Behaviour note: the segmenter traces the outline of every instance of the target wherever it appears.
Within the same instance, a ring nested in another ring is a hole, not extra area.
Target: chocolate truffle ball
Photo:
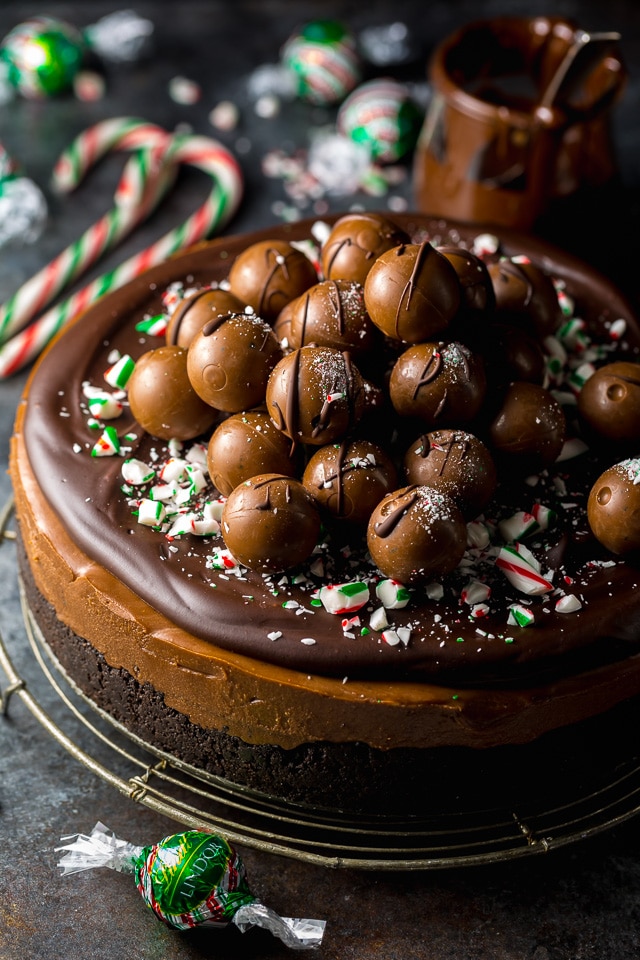
[[[252,315],[238,314],[211,319],[194,337],[187,354],[187,368],[190,381],[197,394],[207,403],[219,410],[231,413],[239,412],[258,405],[264,402],[266,386],[270,374],[282,355],[282,349],[271,327],[262,319]]]
[[[236,485],[258,474],[276,473],[288,476],[296,476],[297,460],[291,456],[290,443],[286,436],[277,429],[267,414],[258,410],[233,414],[217,426],[210,439],[207,452],[208,469],[212,481],[223,496],[228,496]]]
[[[325,446],[316,451],[309,461],[302,477],[303,484],[321,508],[334,518],[365,526],[373,510],[384,496],[397,487],[397,472],[391,459],[379,446],[367,440],[353,440]]]
[[[290,345],[295,348],[308,345],[330,346],[340,350],[348,350],[356,356],[372,350],[379,334],[366,312],[362,285],[356,282],[339,280],[327,280],[313,286],[296,300],[291,308]]]
[[[475,436],[462,430],[446,429],[425,434],[411,444],[405,456],[404,465],[407,479],[411,484],[428,485],[452,498],[467,520],[472,519],[482,512],[493,496],[497,483],[497,474],[493,459],[486,445]]]
[[[495,307],[495,295],[490,275],[486,265],[480,257],[461,247],[447,245],[436,248],[452,265],[457,275],[461,290],[460,312],[475,317],[480,313],[486,315],[491,313]]]
[[[418,244],[404,244],[387,251],[376,260],[368,274],[365,283],[365,306],[374,324],[391,338],[413,343],[429,340],[445,331],[458,309],[461,298],[460,284],[455,270],[449,261],[428,242]]]
[[[482,360],[461,343],[431,343],[415,344],[402,353],[394,365],[390,376],[389,387],[390,398],[395,410],[402,416],[415,416],[435,427],[470,422],[476,417],[482,405],[486,391],[486,381]]]
[[[238,255],[231,267],[228,278],[231,292],[244,303],[253,307],[257,314],[270,322],[274,321],[285,305],[318,281],[317,273],[312,263],[306,255],[286,241],[274,239],[261,241],[251,245]]]
[[[143,429],[152,435],[164,439],[190,440],[208,430],[218,418],[218,413],[198,396],[190,382],[187,371],[187,351],[181,347],[165,345],[143,354],[136,363],[127,386],[129,402],[132,414]]]
[[[294,351],[280,360],[269,378],[266,394],[267,410],[276,426],[295,443],[299,442],[320,446],[340,439],[348,433],[361,418],[365,407],[363,378],[348,355],[333,348],[307,346]]]
[[[562,409],[551,393],[539,385],[525,382],[513,382],[507,388],[502,403],[489,427],[488,438],[492,451],[504,457],[517,469],[530,470],[541,469],[553,463],[559,455],[564,443],[566,428],[565,418]]]
[[[552,280],[541,268],[525,259],[519,260],[502,259],[488,266],[495,294],[497,319],[505,322],[524,323],[540,338],[554,334],[561,322],[562,316],[557,294]]]
[[[607,469],[597,480],[592,488],[588,499],[587,510],[588,521],[595,536],[607,549],[618,555],[625,555],[638,550],[640,546],[640,458],[625,460]]]
[[[405,584],[424,581],[450,573],[457,567],[465,551],[467,533],[465,521],[459,509],[450,497],[428,486],[411,485],[388,494],[372,512],[367,531],[367,543],[372,559],[384,575]]]
[[[195,335],[212,319],[234,313],[243,313],[245,305],[241,301],[226,290],[218,289],[203,289],[192,294],[181,301],[171,314],[166,333],[166,343],[172,345],[176,344],[183,347],[188,348]]]
[[[637,443],[640,439],[640,365],[630,362],[621,361],[607,364],[596,371],[585,383],[578,395],[577,405],[580,416],[590,432],[602,439],[622,443]]]
[[[402,244],[410,242],[407,234],[390,220],[380,214],[372,213],[353,213],[340,218],[334,225],[322,249],[321,260],[323,275],[328,279],[350,280],[364,284],[367,275],[376,259],[386,251]]]
[[[221,529],[227,547],[238,562],[258,572],[279,572],[303,562],[313,552],[320,530],[320,517],[312,497],[298,480],[273,474],[263,474],[243,482],[232,491],[223,508]]]

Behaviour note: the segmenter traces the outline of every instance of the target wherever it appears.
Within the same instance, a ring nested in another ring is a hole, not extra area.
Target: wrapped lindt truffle
[[[237,851],[220,835],[192,830],[168,836],[159,842],[146,846],[138,846],[117,837],[101,823],[97,823],[89,835],[80,834],[62,838],[64,845],[55,849],[64,853],[58,864],[65,875],[102,867],[134,875],[136,885],[144,901],[159,919],[174,929],[185,930],[201,925],[224,927],[232,922],[242,933],[254,926],[265,928],[295,950],[320,945],[326,921],[283,918],[259,902],[249,889],[245,867]]]
[[[24,175],[17,163],[0,142],[0,250],[7,244],[21,245],[35,242],[40,237],[46,222],[48,211],[47,203],[43,193],[34,181]],[[0,92],[0,105],[3,97]]]
[[[153,32],[153,24],[130,10],[121,10],[108,14],[82,31],[64,20],[46,16],[35,16],[15,26],[0,43],[0,100],[4,90],[15,91],[29,99],[45,99],[65,92],[75,84],[89,55],[93,54],[106,61],[121,63],[138,59]]]
[[[346,98],[338,112],[336,124],[340,133],[367,147],[374,161],[381,164],[395,163],[406,155],[415,146],[422,119],[422,112],[412,98],[408,86],[388,77],[372,79],[358,87]]]
[[[296,93],[300,98],[315,104],[326,105],[340,102],[359,83],[361,68],[355,38],[341,22],[327,19],[310,21],[300,26],[285,43],[281,53],[282,65],[294,82]]]

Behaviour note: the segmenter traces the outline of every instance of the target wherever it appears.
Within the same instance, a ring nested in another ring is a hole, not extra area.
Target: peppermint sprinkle
[[[135,331],[144,333],[150,336],[159,337],[165,337],[167,326],[167,318],[165,314],[160,314],[140,321],[135,326]]]
[[[95,444],[91,452],[91,457],[103,457],[117,455],[120,451],[120,442],[115,428],[107,426],[100,437]]]
[[[121,389],[125,387],[132,373],[135,366],[134,361],[127,353],[119,358],[116,362],[105,371],[104,376],[105,381],[112,387]]]
[[[126,483],[134,486],[146,483],[153,479],[154,475],[154,471],[143,462],[136,459],[128,459],[123,462],[121,470],[122,476]]]
[[[557,600],[555,607],[556,612],[566,614],[576,612],[582,608],[582,604],[578,598],[572,594],[564,596]]]

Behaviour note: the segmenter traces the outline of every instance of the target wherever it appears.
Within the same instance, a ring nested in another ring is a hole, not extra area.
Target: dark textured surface
[[[197,133],[212,133],[206,117],[213,104],[227,97],[240,105],[243,119],[235,132],[217,136],[239,152],[246,180],[245,200],[227,232],[254,229],[278,220],[271,204],[287,200],[280,180],[266,180],[261,171],[261,156],[278,146],[290,150],[307,145],[307,128],[332,121],[332,112],[293,102],[272,121],[256,117],[247,101],[246,80],[256,65],[275,61],[281,42],[299,21],[332,14],[349,20],[355,29],[403,18],[415,28],[420,50],[415,62],[394,73],[421,81],[426,57],[435,42],[460,24],[479,15],[549,13],[573,16],[587,29],[620,29],[631,79],[616,115],[614,131],[621,162],[622,188],[606,192],[596,207],[562,211],[544,226],[548,235],[612,276],[638,304],[636,258],[640,186],[640,127],[637,122],[640,93],[640,25],[636,0],[541,2],[537,0],[486,0],[481,9],[471,0],[347,2],[182,2],[178,5],[140,1],[135,8],[156,23],[156,56],[151,62],[109,71],[106,98],[91,105],[66,97],[38,104],[19,100],[0,109],[0,140],[48,194],[51,221],[38,245],[0,253],[0,301],[107,210],[122,161],[113,157],[96,169],[74,197],[57,198],[47,188],[53,161],[75,134],[101,118],[133,113],[169,127],[188,122]],[[632,960],[640,949],[640,827],[635,819],[593,839],[559,851],[480,869],[390,874],[333,871],[247,849],[243,850],[253,891],[282,914],[327,918],[329,924],[319,956],[333,960],[445,960],[462,957],[474,960]],[[134,804],[66,754],[14,696],[0,729],[0,960],[77,960],[135,956],[142,960],[207,958],[280,958],[291,954],[268,934],[206,931],[181,936],[163,927],[142,905],[130,878],[108,871],[60,879],[54,849],[61,835],[88,830],[100,818],[119,835],[143,844],[174,831],[174,822]],[[52,717],[63,721],[66,710],[39,675],[23,635],[17,591],[13,544],[0,549],[0,597],[3,635],[16,666]],[[208,189],[204,176],[189,170],[155,217],[92,272],[100,273],[182,221],[202,201]],[[81,27],[124,5],[114,2],[33,4],[4,2],[0,10],[0,36],[31,13],[58,15]],[[16,403],[24,375],[0,386],[0,440],[4,462]],[[167,95],[167,82],[179,73],[201,82],[204,96],[195,107],[178,106]],[[331,200],[331,210],[347,209],[355,201],[384,209],[389,199],[361,196]],[[411,201],[409,179],[389,193]],[[10,484],[1,476],[0,493],[8,497]]]

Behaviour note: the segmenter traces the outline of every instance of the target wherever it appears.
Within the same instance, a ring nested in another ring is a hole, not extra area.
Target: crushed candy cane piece
[[[189,512],[179,514],[173,521],[169,529],[167,530],[165,535],[167,539],[172,539],[179,536],[188,535],[194,533],[194,525],[196,518],[196,514]]]
[[[536,532],[540,529],[537,521],[535,517],[532,513],[525,511],[518,511],[510,517],[502,521],[498,525],[499,533],[506,542],[511,542],[518,541],[524,537],[529,536]]]
[[[133,458],[129,458],[124,461],[122,465],[121,472],[122,476],[126,483],[136,486],[149,482],[154,478],[155,474],[154,470],[140,460]]]
[[[187,485],[190,496],[193,496],[202,491],[207,486],[207,479],[199,464],[195,463],[188,463],[185,469],[185,481]]]
[[[572,594],[564,595],[556,601],[555,608],[556,612],[565,614],[568,613],[572,613],[582,609],[582,603],[576,596]]]
[[[371,629],[377,632],[380,632],[387,628],[389,624],[385,608],[381,607],[373,611],[370,617],[369,622]]]
[[[386,609],[400,609],[405,608],[410,598],[409,592],[405,586],[399,582],[392,579],[387,579],[379,582],[376,586],[376,595]]]
[[[217,536],[220,532],[220,525],[215,519],[201,517],[195,519],[193,522],[193,529],[192,531],[196,536],[203,537]]]
[[[144,333],[150,336],[161,337],[165,336],[168,324],[168,320],[166,314],[160,314],[147,318],[135,324],[135,331]]]
[[[515,547],[505,546],[501,548],[496,559],[496,564],[503,572],[511,584],[526,595],[541,595],[553,590],[553,583],[541,576],[539,566],[528,550],[520,543],[516,543]]]
[[[443,598],[444,594],[444,589],[441,583],[435,582],[430,582],[425,588],[425,593],[428,598],[432,600],[439,600]]]
[[[484,233],[476,236],[473,242],[472,252],[481,257],[495,254],[499,248],[499,240],[497,236],[489,233]]]
[[[575,305],[573,298],[568,294],[564,288],[557,286],[556,291],[559,305],[563,316],[572,317]]]
[[[94,416],[104,420],[116,419],[121,416],[123,409],[123,405],[114,395],[104,391],[98,391],[87,398],[87,403],[90,413]]]
[[[105,381],[111,386],[115,388],[125,388],[135,366],[135,361],[127,354],[122,356],[105,371],[104,376]]]
[[[327,612],[338,615],[361,609],[369,600],[369,585],[360,581],[354,581],[349,583],[331,584],[321,587],[317,594]]]
[[[178,495],[179,488],[176,482],[173,481],[168,483],[158,484],[152,487],[149,492],[149,498],[158,501],[168,501],[173,499]]]
[[[206,501],[203,505],[203,518],[214,520],[220,523],[222,518],[222,513],[225,501],[224,498],[219,498],[212,501]]]
[[[574,458],[583,454],[589,450],[588,444],[580,438],[576,437],[573,437],[566,440],[563,444],[561,451],[557,458],[556,462],[562,462]]]
[[[91,453],[91,457],[101,457],[117,455],[120,451],[120,442],[115,428],[107,426],[92,448]]]
[[[586,344],[585,334],[586,332],[586,323],[582,318],[572,317],[561,325],[556,334],[558,338],[563,344],[568,349],[572,352],[581,352]]]
[[[211,568],[230,572],[239,570],[239,565],[228,549],[219,548],[214,550],[207,558],[206,565]]]
[[[535,615],[531,609],[521,604],[512,604],[509,608],[508,620],[507,621],[508,625],[517,625],[521,627],[525,627],[533,625],[535,621]]]
[[[190,463],[199,465],[200,469],[205,473],[208,473],[207,458],[207,447],[201,443],[195,443],[185,452],[185,459]]]
[[[491,589],[487,584],[477,580],[472,580],[463,588],[460,595],[463,602],[469,605],[473,605],[477,603],[483,603],[491,596]]]
[[[538,525],[541,530],[546,530],[553,526],[557,516],[556,512],[552,509],[540,503],[535,503],[531,509],[531,513],[534,517]]]
[[[569,374],[568,381],[569,384],[574,391],[579,392],[590,377],[594,374],[596,369],[593,363],[589,362],[585,362]]]
[[[467,524],[467,546],[473,548],[480,549],[484,549],[490,544],[490,535],[489,530],[486,524],[480,521],[472,521]]]
[[[385,643],[390,646],[395,646],[399,645],[401,641],[397,631],[392,629],[388,629],[383,631],[382,638]]]
[[[625,334],[627,327],[627,321],[622,318],[617,318],[611,325],[609,329],[609,334],[612,340],[620,340]]]
[[[185,473],[187,465],[187,461],[181,458],[173,456],[164,463],[159,472],[159,478],[165,482],[175,481],[179,482],[185,480]]]
[[[488,615],[490,611],[489,606],[485,603],[475,603],[471,609],[470,614],[473,619],[480,619]]]
[[[166,511],[164,505],[159,502],[145,498],[139,501],[138,508],[138,523],[147,526],[158,526],[164,519]]]

